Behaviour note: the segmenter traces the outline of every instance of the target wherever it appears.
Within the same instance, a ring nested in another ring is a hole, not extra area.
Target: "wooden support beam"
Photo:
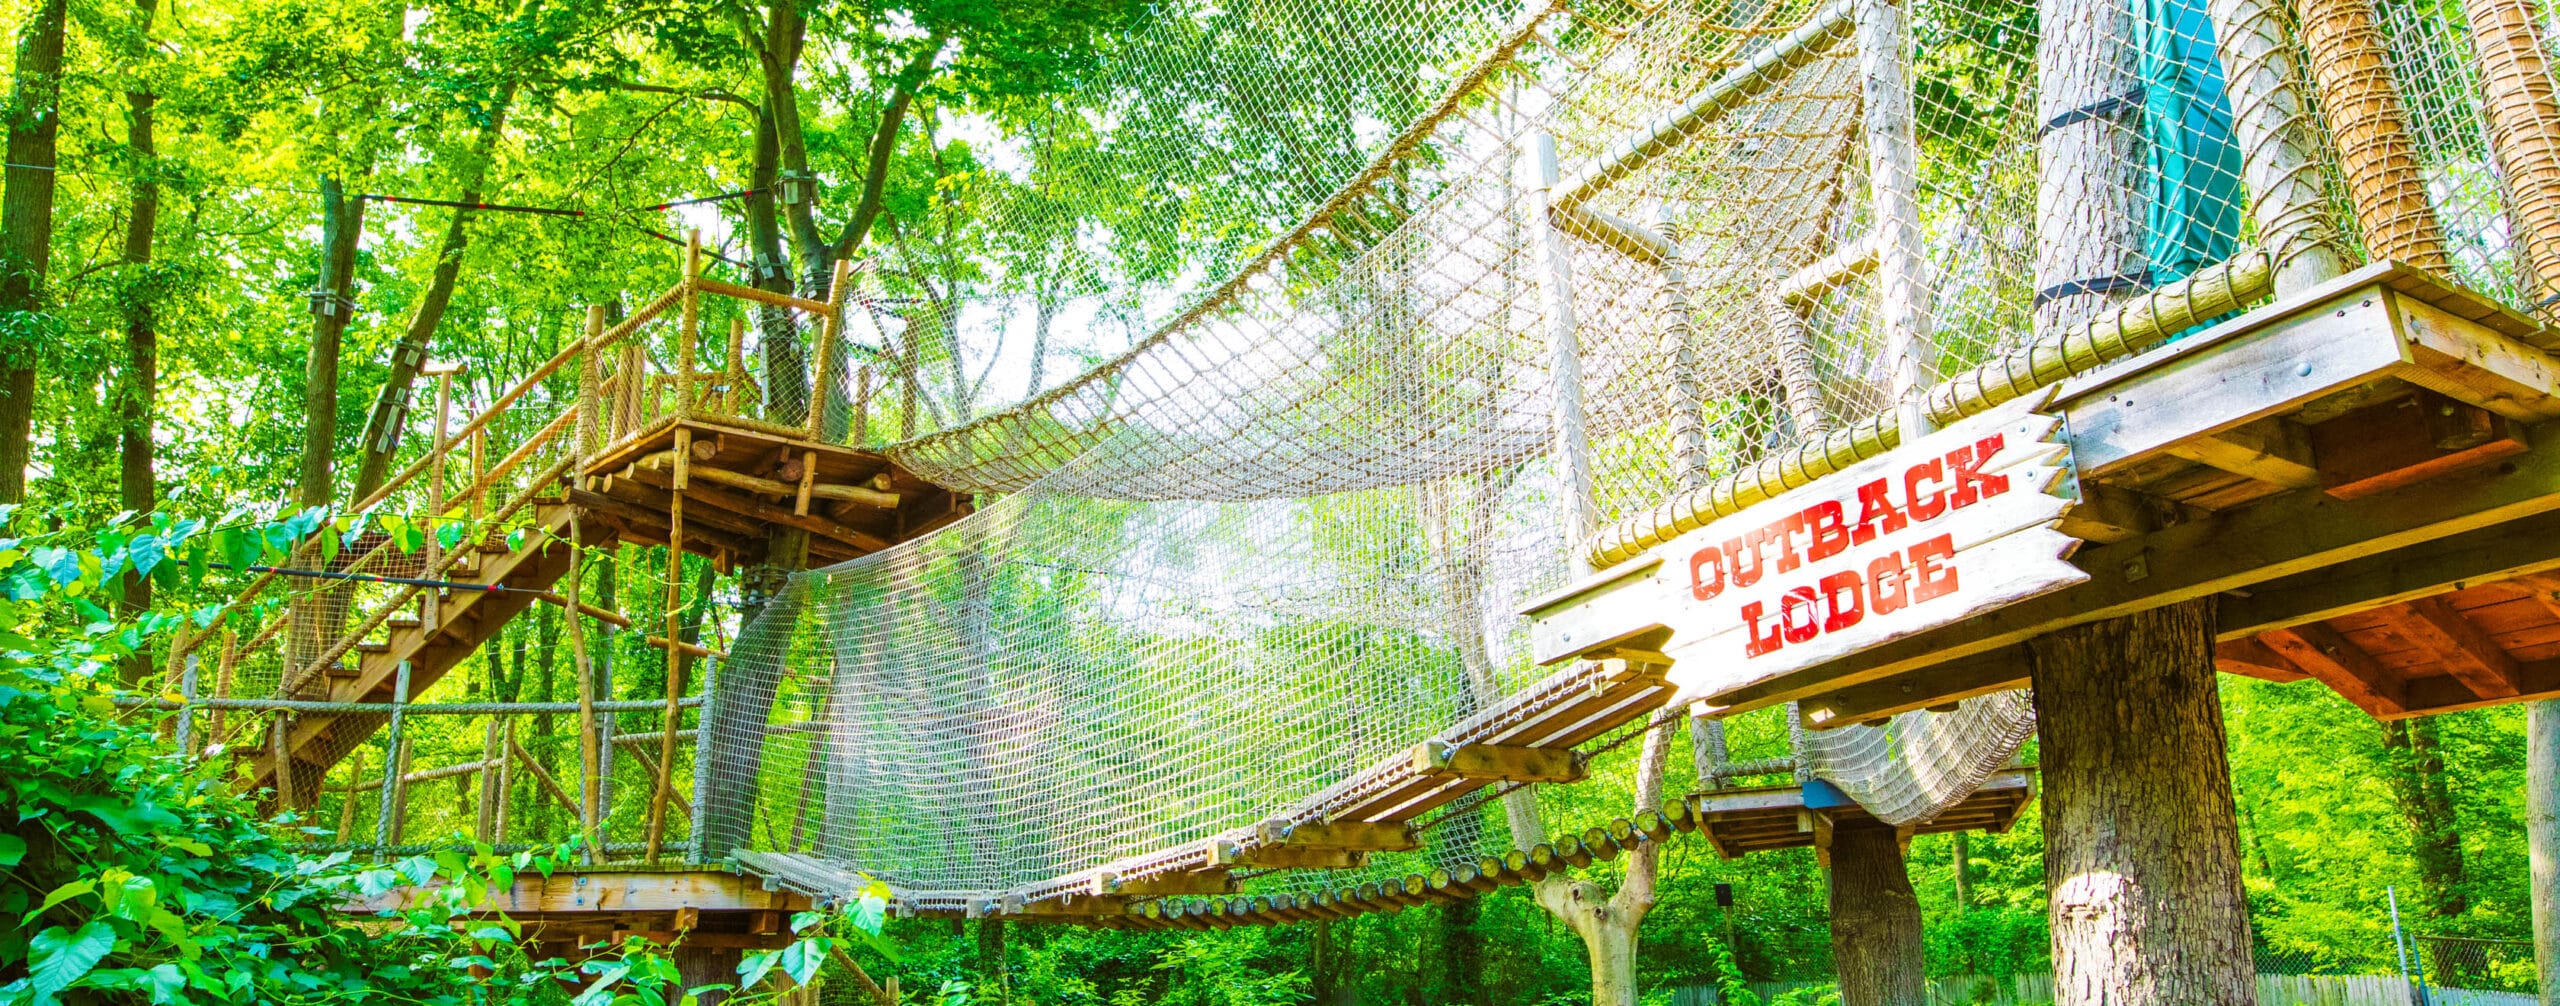
[[[1292,823],[1283,821],[1265,821],[1258,827],[1263,847],[1285,847],[1369,851],[1411,851],[1421,847],[1411,826],[1402,824],[1362,822]]]
[[[2325,684],[2356,705],[2377,716],[2406,713],[2404,685],[2399,676],[2335,630],[2321,623],[2263,632],[2258,639],[2286,657],[2293,666]]]
[[[577,606],[578,613],[613,625],[619,628],[630,628],[632,623],[627,617],[593,605],[580,602]],[[544,591],[535,595],[542,601],[565,609],[569,603],[567,598],[555,591]]]
[[[2322,472],[2313,462],[2314,453],[2307,430],[2283,417],[2270,417],[2217,433],[2202,435],[2166,446],[2164,453],[2194,461],[2230,473],[2291,489],[2315,488],[2322,483]]]
[[[699,502],[761,520],[806,530],[868,552],[885,549],[891,544],[888,540],[818,517],[795,513],[790,509],[747,496],[697,484],[689,489],[687,495]],[[644,469],[633,475],[637,481],[654,485],[667,478],[664,474]]]
[[[2522,674],[2517,661],[2487,634],[2454,609],[2444,596],[2419,599],[2381,611],[2386,624],[2405,638],[2440,657],[2451,674],[2482,698],[2510,698],[2517,697]]]
[[[2284,654],[2262,641],[2252,638],[2219,642],[2216,648],[2216,667],[2218,671],[2280,683],[2304,680],[2308,675],[2292,663]]]
[[[2333,565],[2253,585],[2244,592],[2224,596],[2219,603],[2219,639],[2248,638],[2265,629],[2325,620],[2350,613],[2452,591],[2468,585],[2501,580],[2526,583],[2560,566],[2560,512],[2551,512],[2348,560]]]
[[[1097,876],[1088,891],[1095,894],[1115,894],[1133,897],[1151,897],[1226,894],[1235,892],[1236,883],[1231,874],[1224,870],[1203,870],[1194,872],[1165,874],[1150,877],[1123,879],[1108,873]]]
[[[2486,409],[2423,390],[2412,395],[2356,409],[2317,425],[2309,433],[2324,464],[2324,481],[2331,496],[2349,499],[2398,489],[2468,469],[2482,467],[2526,451],[2527,445],[2515,423]]]
[[[796,497],[800,488],[793,484],[728,470],[704,466],[693,469],[692,476],[708,481],[773,496]],[[882,509],[896,510],[901,501],[900,494],[882,492],[862,485],[811,484],[808,491],[811,497],[847,501]]]
[[[1349,849],[1287,846],[1262,846],[1246,849],[1233,842],[1221,841],[1210,843],[1204,866],[1214,869],[1249,868],[1342,869],[1365,865],[1367,853]]]
[[[1452,745],[1437,741],[1426,741],[1412,749],[1412,768],[1415,774],[1485,781],[1571,783],[1585,776],[1584,760],[1572,749],[1545,748],[1486,744]]]
[[[2081,498],[2061,520],[2057,529],[2070,536],[2097,543],[2121,541],[2158,530],[2163,524],[2162,511],[2176,508],[2176,503],[2151,498],[2133,490],[2084,480],[2080,485]]]

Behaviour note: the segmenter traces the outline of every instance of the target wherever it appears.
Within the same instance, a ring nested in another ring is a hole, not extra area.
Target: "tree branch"
[[[864,241],[879,215],[883,204],[889,164],[895,150],[898,130],[921,85],[948,39],[944,32],[936,30],[910,60],[897,79],[890,99],[884,108],[867,153],[862,194],[848,225],[833,247],[833,257],[840,259],[850,256]]]

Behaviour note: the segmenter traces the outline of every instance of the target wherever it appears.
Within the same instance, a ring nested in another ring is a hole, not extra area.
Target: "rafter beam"
[[[2407,713],[2405,682],[2356,644],[2325,624],[2312,624],[2268,631],[2257,637],[2303,672],[2325,684],[2356,705],[2375,716],[2389,716]]]
[[[2482,698],[2513,698],[2520,694],[2521,671],[2516,660],[2488,635],[2455,609],[2442,595],[2417,600],[2380,612],[2386,623],[2405,638],[2440,657],[2450,674]]]

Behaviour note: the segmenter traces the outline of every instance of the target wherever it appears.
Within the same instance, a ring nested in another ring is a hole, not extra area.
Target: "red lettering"
[[[1779,623],[1786,643],[1803,643],[1814,639],[1822,630],[1821,602],[1815,588],[1799,586],[1790,590],[1781,600]],[[1798,621],[1799,611],[1803,621]]]
[[[1937,518],[1945,512],[1946,505],[1944,489],[1923,494],[1921,487],[1924,482],[1945,480],[1943,461],[1932,459],[1926,462],[1912,466],[1906,473],[1904,480],[1910,519],[1916,522],[1925,522]]]
[[[1771,537],[1779,544],[1780,553],[1775,565],[1776,571],[1780,573],[1790,572],[1801,566],[1802,562],[1794,543],[1793,535],[1805,530],[1805,517],[1798,513],[1770,526]]]
[[[1741,538],[1731,539],[1722,545],[1732,585],[1739,587],[1748,587],[1760,581],[1764,571],[1760,558],[1760,546],[1765,540],[1765,529]],[[1749,560],[1747,567],[1743,559],[1747,556]]]
[[[1823,625],[1823,632],[1837,632],[1856,625],[1863,618],[1864,612],[1860,600],[1864,582],[1856,571],[1844,571],[1825,577],[1820,581],[1819,590],[1829,614]]]
[[[1760,657],[1779,650],[1782,646],[1780,624],[1773,623],[1764,637],[1759,629],[1766,610],[1762,602],[1751,602],[1741,607],[1741,615],[1746,624],[1746,657]]]
[[[1853,543],[1862,545],[1871,542],[1881,533],[1888,534],[1900,531],[1908,525],[1908,518],[1891,502],[1887,480],[1879,479],[1860,486],[1857,495],[1861,510],[1857,525],[1852,534]]]
[[[1868,565],[1867,576],[1869,584],[1871,610],[1878,615],[1890,614],[1911,603],[1906,578],[1908,574],[1901,552],[1896,551],[1874,560]]]
[[[1910,554],[1916,581],[1912,591],[1913,603],[1923,602],[1955,592],[1958,588],[1957,570],[1951,561],[1955,554],[1950,534],[1943,534],[1910,547]]]
[[[1837,554],[1849,546],[1851,539],[1845,520],[1843,504],[1836,501],[1825,501],[1807,509],[1802,517],[1810,536],[1806,557],[1808,561],[1818,562]]]
[[[1700,601],[1711,600],[1724,590],[1726,580],[1724,555],[1721,549],[1710,545],[1695,552],[1690,561],[1693,596]],[[1711,568],[1713,573],[1712,581],[1705,576],[1705,571]]]
[[[1999,495],[2009,490],[2009,478],[2005,475],[1984,475],[1980,473],[1981,466],[1989,461],[2004,447],[2005,434],[1994,434],[1980,440],[1976,445],[1957,448],[1947,456],[1954,487],[1949,497],[1950,507],[1965,508],[1981,499]]]

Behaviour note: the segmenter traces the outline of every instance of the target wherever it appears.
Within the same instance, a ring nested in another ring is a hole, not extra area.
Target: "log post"
[[[1899,835],[1893,827],[1869,821],[1834,826],[1829,852],[1831,937],[1841,1003],[1859,1006],[1924,1006],[1927,1000],[1922,965],[1924,953],[1922,920],[1916,894],[1910,882]]]
[[[2141,134],[2127,119],[2139,114],[2140,102],[2132,98],[2139,84],[2134,7],[2117,0],[2054,0],[2039,7],[2041,32],[2038,39],[2040,150],[2034,321],[2034,335],[2041,341],[2081,324],[2109,308],[2121,295],[2147,286],[2143,243]]]
[[[574,550],[567,575],[567,595],[573,603],[563,613],[578,690],[581,780],[577,809],[580,831],[586,842],[584,860],[592,864],[600,854],[601,780],[596,685],[594,667],[586,643],[582,619],[576,605],[584,600],[584,571],[588,563],[578,513],[571,511],[570,545]]]
[[[1538,236],[1545,275],[1540,287],[1549,343],[1550,382],[1553,390],[1553,437],[1565,500],[1564,531],[1581,573],[1591,571],[1579,544],[1588,540],[1598,527],[1583,410],[1577,316],[1573,297],[1571,260],[1563,233],[1555,226],[1551,216],[1552,191],[1561,179],[1554,137],[1540,132],[1530,137],[1525,166],[1531,175],[1523,189],[1523,202]]]
[[[2326,206],[2327,179],[2306,101],[2298,84],[2304,74],[2289,43],[2285,14],[2274,0],[2210,0],[2208,10],[2233,112],[2233,137],[2241,152],[2243,177],[2260,244],[2275,264],[2278,295],[2305,289],[2346,272],[2346,258]]]
[[[2536,25],[2534,5],[2524,0],[2466,0],[2464,6],[2485,92],[2484,113],[2488,123],[2490,145],[2502,177],[2519,248],[2517,270],[2538,302],[2560,294],[2560,100],[2555,99],[2553,78]]]
[[[2302,38],[2320,98],[2319,105],[2335,144],[2369,259],[2398,259],[2441,274],[2450,268],[2441,228],[2429,201],[2416,147],[2408,132],[2408,117],[2388,62],[2385,39],[2370,0],[2297,0]]]
[[[2042,725],[2040,768],[2057,1006],[2172,1002],[2197,1006],[2248,1006],[2256,1001],[2250,929],[2241,881],[2240,851],[2215,668],[2213,599],[2205,598],[2053,632],[2029,642],[2036,713]]]
[[[689,231],[684,264],[684,293],[682,298],[677,355],[675,410],[678,414],[689,414],[694,408],[696,357],[699,340],[699,290],[702,256],[700,231],[696,229]]]
[[[1897,0],[1860,0],[1854,28],[1861,81],[1864,136],[1877,259],[1878,318],[1901,435],[1907,441],[1930,432],[1921,395],[1933,370],[1929,291],[1925,282],[1924,238],[1917,195],[1917,144],[1915,138],[1912,87],[1908,78],[1911,46],[1906,14]]]
[[[401,777],[406,771],[405,707],[409,700],[412,664],[404,660],[397,665],[394,677],[392,701],[396,704],[390,714],[386,735],[385,784],[378,793],[376,840],[376,860],[387,859],[396,840],[396,824],[400,809],[399,804],[405,789]]]
[[[2560,1006],[2560,699],[2547,699],[2527,705],[2527,800],[2525,828],[2529,845],[2531,913],[2542,1006]]]
[[[646,834],[645,859],[654,862],[659,858],[664,834],[666,808],[672,794],[672,772],[676,733],[680,727],[680,702],[683,691],[683,655],[681,648],[681,594],[683,567],[684,504],[692,452],[692,429],[678,426],[675,437],[666,570],[663,591],[663,637],[666,642],[665,667],[665,713]]]

